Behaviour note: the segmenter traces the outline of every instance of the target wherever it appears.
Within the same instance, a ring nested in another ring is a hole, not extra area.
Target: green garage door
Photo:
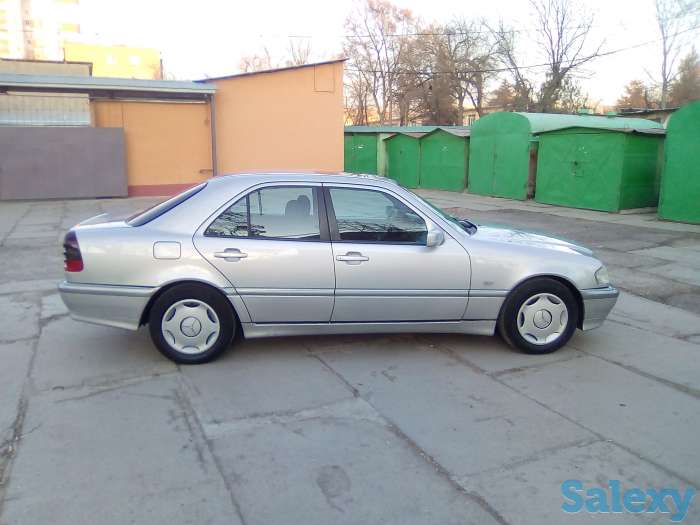
[[[621,133],[583,133],[578,134],[570,133],[549,133],[540,136],[535,194],[535,201],[543,203],[605,211],[618,211],[620,203],[620,186],[623,170],[623,157],[622,152],[625,136]]]
[[[418,136],[402,134],[396,134],[384,140],[386,151],[386,155],[387,163],[385,175],[395,180],[404,187],[410,188],[414,188],[418,187],[420,176],[420,144]]]
[[[356,134],[354,143],[355,155],[355,173],[377,174],[377,134]]]
[[[700,223],[700,101],[688,104],[673,114],[668,125],[664,155],[665,159],[663,172],[661,180],[661,193],[658,212],[661,218],[670,220],[694,223]]]
[[[466,188],[468,154],[467,139],[442,130],[437,130],[428,134],[421,139],[420,172],[420,188],[435,189],[453,191],[462,191]]]

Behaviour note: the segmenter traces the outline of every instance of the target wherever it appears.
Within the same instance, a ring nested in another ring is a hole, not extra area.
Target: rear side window
[[[269,187],[254,191],[236,202],[212,222],[203,235],[213,237],[243,237],[263,239],[304,240],[320,240],[319,210],[317,204],[319,187],[286,186],[288,187]]]
[[[130,225],[137,227],[148,223],[171,210],[198,193],[206,187],[207,183],[202,183],[187,190],[165,201],[155,205],[128,218],[126,222]]]

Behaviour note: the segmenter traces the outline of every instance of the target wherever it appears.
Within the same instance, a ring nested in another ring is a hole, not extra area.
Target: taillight
[[[79,272],[83,270],[83,262],[77,238],[75,231],[71,230],[66,235],[64,239],[64,269],[68,272]]]

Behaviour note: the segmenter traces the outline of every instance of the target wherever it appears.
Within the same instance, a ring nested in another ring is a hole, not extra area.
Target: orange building
[[[343,171],[343,59],[326,62],[208,79],[203,81],[216,86],[215,98],[217,173],[227,173],[256,170],[298,170]]]
[[[343,130],[342,59],[327,62],[192,82],[76,76],[0,74],[0,99],[0,124],[15,126],[20,121],[35,128],[60,125],[65,128],[82,126],[119,129],[123,136],[123,166],[129,195],[170,195],[219,174],[249,171],[343,171]],[[49,98],[52,102],[26,110],[12,100],[26,100],[29,93],[60,94]],[[68,106],[66,100],[86,101],[80,107]],[[32,165],[17,158],[17,166]],[[57,197],[38,194],[28,197],[23,198]],[[53,159],[46,157],[42,164],[51,165]],[[94,168],[88,167],[85,172],[94,173]],[[55,147],[46,155],[55,155]]]

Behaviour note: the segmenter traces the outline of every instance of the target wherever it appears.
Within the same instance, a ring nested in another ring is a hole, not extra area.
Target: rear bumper
[[[605,288],[581,290],[584,308],[584,315],[581,330],[588,330],[600,327],[616,303],[619,295],[619,291],[611,286]]]
[[[135,330],[139,327],[141,316],[146,305],[156,289],[151,287],[140,287],[70,283],[64,280],[58,287],[62,299],[74,319],[91,323]]]

